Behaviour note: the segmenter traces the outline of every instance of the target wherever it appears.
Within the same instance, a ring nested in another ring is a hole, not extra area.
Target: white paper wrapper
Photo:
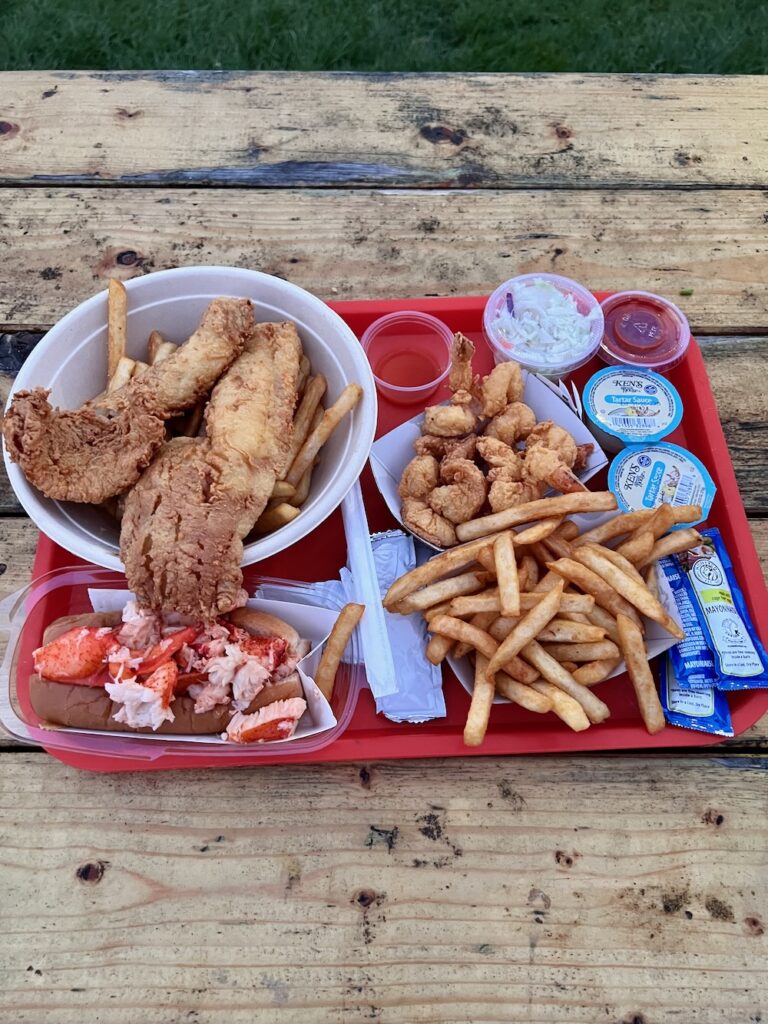
[[[318,734],[334,727],[337,721],[328,702],[314,682],[313,674],[316,670],[321,656],[323,643],[327,639],[337,615],[336,611],[284,600],[249,599],[247,606],[283,619],[295,628],[301,637],[310,641],[312,645],[310,652],[298,663],[297,670],[303,687],[307,708],[292,737],[269,743],[289,743],[296,739]],[[95,612],[121,611],[133,596],[128,590],[89,589],[89,597]],[[136,735],[145,740],[232,745],[218,736],[206,735],[134,733],[127,729],[125,735]],[[99,736],[104,734],[96,730],[69,730]]]
[[[403,471],[414,455],[413,443],[421,435],[422,413],[375,441],[371,449],[370,462],[376,483],[392,515],[407,529],[401,518],[398,488]],[[586,469],[578,476],[585,483],[607,464],[608,459],[587,427],[564,400],[546,383],[533,374],[524,372],[525,389],[523,399],[534,411],[538,421],[552,420],[570,433],[578,445],[592,443],[595,447],[588,460]],[[442,550],[431,545],[436,550]]]
[[[645,630],[646,650],[649,660],[663,653],[677,642],[661,625],[643,616]],[[474,684],[474,673],[469,658],[453,659],[449,653],[446,660],[467,692],[471,694]],[[614,511],[605,513],[588,513],[568,517],[577,523],[582,532],[595,527],[618,514]],[[676,622],[681,626],[678,610],[662,574],[659,574],[659,599],[665,609]],[[623,660],[607,679],[623,674],[626,670]],[[509,703],[508,699],[497,696],[493,703]],[[619,538],[607,546],[613,546],[626,538]]]

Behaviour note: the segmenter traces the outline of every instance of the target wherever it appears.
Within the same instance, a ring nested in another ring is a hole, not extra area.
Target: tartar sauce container
[[[641,291],[628,291],[614,294],[601,303],[604,319],[604,335],[598,353],[605,363],[631,365],[657,371],[668,370],[681,362],[687,352],[691,337],[688,321],[680,309],[668,300],[654,294]]]
[[[628,445],[659,441],[673,431],[681,421],[683,413],[682,399],[675,387],[658,373],[629,366],[618,366],[603,369],[594,374],[584,386],[582,397],[584,412],[592,433],[605,450],[616,452]]]
[[[495,290],[488,300],[484,312],[485,334],[497,362],[515,360],[527,369],[554,378],[564,377],[590,359],[598,349],[603,336],[603,314],[599,303],[587,289],[568,278],[546,273],[532,273],[512,278]]]
[[[666,502],[675,506],[698,504],[703,508],[701,522],[707,518],[716,492],[716,487],[708,471],[698,458],[681,447],[667,442],[658,442],[645,445],[633,445],[626,448],[612,461],[608,474],[608,486],[616,497],[619,506],[624,512],[655,508]]]

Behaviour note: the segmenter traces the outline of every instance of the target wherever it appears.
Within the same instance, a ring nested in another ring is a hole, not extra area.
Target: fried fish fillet
[[[2,431],[10,457],[18,463],[30,483],[51,498],[68,501],[100,503],[132,486],[165,440],[164,420],[193,406],[207,392],[241,352],[254,323],[252,302],[244,299],[217,298],[209,304],[195,333],[173,354],[111,394],[103,396],[97,404],[87,403],[79,410],[58,410],[49,405],[47,390],[40,388],[16,393],[2,423]]]
[[[266,506],[276,480],[286,471],[302,346],[293,323],[257,324],[246,342],[245,350],[215,387],[206,412],[206,438],[178,438],[166,444],[127,496],[121,530],[121,552],[129,584],[142,606],[158,610],[175,611],[207,620],[236,608],[241,593],[243,541]]]

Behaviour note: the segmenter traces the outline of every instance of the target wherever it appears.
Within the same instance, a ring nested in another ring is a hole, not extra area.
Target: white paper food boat
[[[404,529],[409,529],[402,521],[398,488],[403,471],[414,456],[413,442],[421,435],[422,412],[374,442],[371,450],[370,461],[375,481],[392,515],[400,522]],[[588,459],[586,468],[579,474],[579,479],[585,483],[607,464],[608,459],[586,426],[551,384],[533,374],[523,371],[524,383],[523,401],[535,412],[537,421],[551,420],[571,433],[578,445],[592,443],[595,447]],[[442,550],[434,545],[428,545],[435,550]]]

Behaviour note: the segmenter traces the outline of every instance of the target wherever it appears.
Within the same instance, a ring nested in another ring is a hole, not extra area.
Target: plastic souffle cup
[[[575,281],[558,275],[543,273],[531,273],[517,276],[503,283],[491,295],[486,304],[483,317],[485,336],[497,362],[514,360],[527,369],[553,379],[563,378],[591,359],[598,350],[603,337],[604,319],[600,304],[590,291]]]
[[[361,338],[362,347],[371,365],[376,386],[381,395],[390,401],[399,405],[422,404],[433,394],[446,378],[450,370],[453,333],[445,323],[430,314],[414,311],[397,311],[381,317],[368,326]]]

